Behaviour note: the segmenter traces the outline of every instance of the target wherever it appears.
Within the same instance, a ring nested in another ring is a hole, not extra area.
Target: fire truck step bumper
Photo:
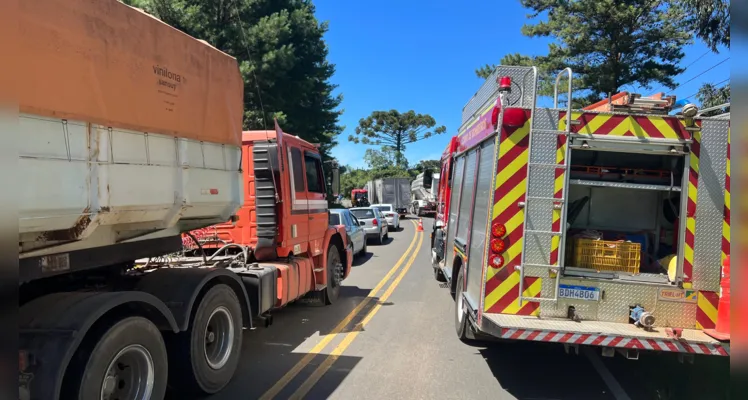
[[[481,330],[499,339],[525,340],[630,349],[725,356],[730,356],[730,343],[720,342],[710,337],[700,330],[692,329],[682,329],[679,339],[673,337],[672,330],[662,327],[656,327],[651,331],[646,331],[631,324],[594,321],[585,321],[577,322],[569,320],[549,319],[541,319],[537,317],[486,313],[482,316]]]

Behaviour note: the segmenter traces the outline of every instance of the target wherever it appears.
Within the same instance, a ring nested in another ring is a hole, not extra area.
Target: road
[[[680,364],[672,354],[641,355],[637,362],[619,357],[601,358],[598,351],[568,356],[560,345],[537,343],[488,343],[478,347],[467,346],[456,338],[453,321],[454,302],[446,289],[433,279],[429,255],[430,219],[424,218],[424,234],[416,233],[415,222],[401,221],[402,231],[390,233],[390,242],[380,246],[369,244],[367,256],[357,260],[336,304],[326,307],[293,305],[274,314],[274,325],[245,332],[242,361],[232,382],[219,394],[211,396],[210,400],[247,399],[461,399],[651,399],[724,398],[719,394],[729,381],[729,359],[697,356],[694,365]]]

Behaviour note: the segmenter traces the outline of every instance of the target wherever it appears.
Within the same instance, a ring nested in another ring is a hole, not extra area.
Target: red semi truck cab
[[[228,246],[227,252],[248,251],[250,261],[270,270],[269,277],[261,276],[254,278],[257,287],[248,288],[251,293],[257,291],[258,304],[257,313],[262,314],[316,291],[329,304],[337,298],[340,282],[348,276],[352,263],[352,252],[343,227],[329,226],[329,212],[326,198],[328,186],[323,171],[323,162],[317,147],[296,136],[284,133],[276,123],[276,131],[244,131],[242,137],[242,165],[244,184],[244,202],[233,221],[192,233],[201,243],[203,249],[215,251]],[[275,282],[265,284],[278,288],[273,296],[261,293],[264,278]],[[337,182],[337,169],[333,168],[333,182]]]

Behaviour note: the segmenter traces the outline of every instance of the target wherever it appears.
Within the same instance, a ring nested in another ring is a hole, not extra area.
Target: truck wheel
[[[415,206],[414,209],[414,214],[418,217],[420,217],[421,216],[419,207]]]
[[[327,286],[325,290],[325,304],[329,305],[333,303],[338,299],[343,275],[343,267],[339,250],[337,246],[333,244],[328,248],[327,261]]]
[[[434,278],[439,282],[446,282],[447,280],[446,278],[439,267],[439,261],[437,256],[432,252],[432,266],[434,273]]]
[[[460,268],[457,278],[455,296],[455,327],[458,338],[462,341],[468,343],[467,331],[469,328],[468,316],[464,306],[463,288],[464,274],[464,268]]]
[[[176,373],[170,375],[172,387],[185,393],[201,392],[211,394],[218,392],[230,382],[238,365],[242,344],[242,312],[238,297],[230,287],[224,284],[217,284],[207,291],[195,311],[188,331],[178,334],[169,353],[172,358],[173,369]]]
[[[166,347],[160,332],[152,322],[143,317],[128,317],[116,323],[99,337],[98,341],[80,349],[76,357],[85,354],[90,354],[87,360],[71,360],[72,375],[65,379],[74,386],[73,395],[69,398],[82,400],[91,399],[163,399],[167,388],[168,362]]]

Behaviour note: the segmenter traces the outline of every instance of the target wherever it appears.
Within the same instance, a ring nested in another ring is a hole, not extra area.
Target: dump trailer
[[[416,176],[416,177],[411,183],[411,197],[410,212],[416,216],[429,215],[435,216],[437,211],[437,207],[435,191],[438,187],[440,174],[430,171],[424,171]]]
[[[368,181],[364,188],[368,193],[369,204],[392,204],[396,211],[401,217],[407,214],[410,204],[410,183],[408,178],[385,178]]]
[[[687,104],[679,115],[669,115],[676,98],[643,98],[638,95],[616,107],[614,112],[570,109],[573,72],[567,68],[556,79],[556,91],[565,79],[567,106],[560,109],[556,95],[553,108],[536,107],[537,68],[499,66],[465,107],[452,161],[450,202],[441,258],[432,250],[436,277],[447,280],[456,301],[455,324],[457,336],[464,341],[489,337],[505,340],[524,340],[562,343],[569,349],[596,345],[605,357],[618,353],[635,360],[641,352],[674,352],[682,359],[700,355],[730,356],[729,336],[716,329],[720,293],[730,287],[720,287],[721,266],[730,253],[729,197],[729,119],[700,117],[697,107]]]
[[[18,79],[27,82],[19,98],[19,133],[20,142],[17,175],[24,184],[19,192],[19,397],[23,399],[130,399],[163,398],[167,385],[190,394],[218,392],[230,381],[239,362],[243,328],[253,328],[272,294],[256,290],[254,280],[269,284],[259,271],[282,270],[273,255],[289,255],[284,277],[276,282],[284,302],[311,288],[310,301],[333,301],[337,289],[327,281],[331,275],[340,278],[349,271],[344,232],[330,228],[317,192],[325,183],[319,170],[314,194],[295,192],[267,184],[271,170],[279,185],[287,185],[290,167],[287,157],[270,155],[280,146],[278,134],[259,138],[242,136],[243,84],[236,59],[119,1],[40,0],[19,4],[20,41],[12,57],[22,62]],[[254,226],[255,247],[241,247],[242,254],[184,257],[182,233],[229,221]],[[305,155],[316,168],[319,153],[304,146]],[[305,222],[292,222],[290,204]],[[315,267],[330,264],[333,274]],[[298,277],[309,270],[304,287]],[[254,211],[247,205],[257,198]],[[308,173],[295,179],[312,179]],[[296,242],[287,240],[293,231]],[[262,302],[250,296],[264,296]]]

